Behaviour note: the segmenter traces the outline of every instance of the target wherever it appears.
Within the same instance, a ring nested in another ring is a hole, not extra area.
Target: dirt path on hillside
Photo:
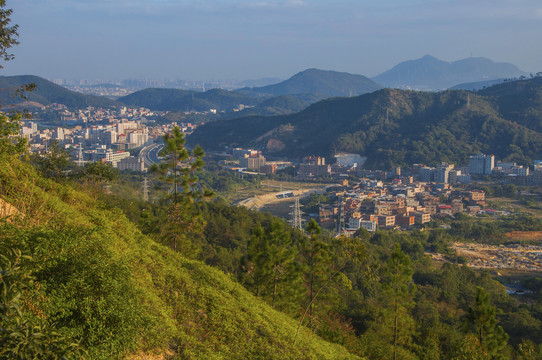
[[[265,194],[238,201],[235,205],[243,206],[251,210],[258,210],[264,206],[269,204],[281,202],[290,202],[294,199],[293,197],[283,198],[279,198],[276,196],[282,193],[277,192],[275,193]],[[325,190],[325,188],[318,189],[307,189],[291,190],[295,198],[296,197],[304,197],[314,193],[322,194]]]

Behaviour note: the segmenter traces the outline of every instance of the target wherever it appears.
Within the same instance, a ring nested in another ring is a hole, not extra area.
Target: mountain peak
[[[441,90],[449,88],[458,84],[492,80],[503,78],[511,78],[518,77],[526,74],[513,65],[508,63],[496,63],[484,57],[472,57],[452,62],[447,62],[436,58],[430,55],[426,55],[421,58],[416,60],[411,60],[400,63],[391,69],[373,78],[374,81],[388,87],[416,89],[419,90]]]
[[[433,60],[442,61],[433,56],[429,54],[427,54],[425,55],[421,58],[418,60],[422,60],[426,61],[430,60],[435,61]]]
[[[252,88],[251,92],[259,94],[264,94],[277,96],[282,95],[317,94],[321,99],[329,97],[357,95],[378,90],[382,87],[365,76],[341,72],[314,68],[310,68],[297,73],[290,78],[280,83],[262,87]]]

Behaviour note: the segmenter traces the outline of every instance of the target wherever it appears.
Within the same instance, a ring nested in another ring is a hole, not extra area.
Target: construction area
[[[455,242],[452,246],[459,256],[464,256],[468,261],[468,266],[473,268],[486,269],[506,269],[524,271],[542,271],[542,246],[534,245],[523,245],[519,244],[503,245],[491,245],[468,243]]]

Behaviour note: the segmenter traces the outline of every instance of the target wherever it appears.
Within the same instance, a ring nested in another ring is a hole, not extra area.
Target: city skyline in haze
[[[299,0],[271,1],[227,0],[204,1],[178,0],[6,0],[6,7],[13,9],[12,24],[19,24],[19,45],[11,49],[16,59],[4,64],[1,75],[31,74],[48,78],[121,80],[131,78],[205,80],[242,80],[272,77],[285,79],[307,68],[341,71],[373,77],[406,60],[417,59],[428,54],[445,61],[453,61],[469,57],[485,57],[497,62],[509,62],[528,72],[541,72],[542,48],[537,46],[542,27],[542,3],[534,0],[482,0],[478,1],[450,0],[319,1]]]

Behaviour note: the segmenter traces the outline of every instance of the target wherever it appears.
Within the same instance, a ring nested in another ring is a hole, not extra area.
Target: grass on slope
[[[34,288],[24,291],[25,311],[44,318],[64,334],[80,339],[92,359],[112,359],[143,354],[165,354],[166,358],[199,359],[340,359],[357,358],[338,345],[327,343],[303,328],[294,346],[293,341],[298,322],[269,307],[223,273],[202,263],[189,260],[144,236],[125,217],[120,210],[107,211],[86,194],[74,190],[68,185],[41,178],[27,164],[11,159],[11,161],[0,160],[0,197],[17,208],[22,215],[9,218],[0,225],[0,239],[2,246],[18,248],[32,257],[25,265],[32,270],[36,280]]]

